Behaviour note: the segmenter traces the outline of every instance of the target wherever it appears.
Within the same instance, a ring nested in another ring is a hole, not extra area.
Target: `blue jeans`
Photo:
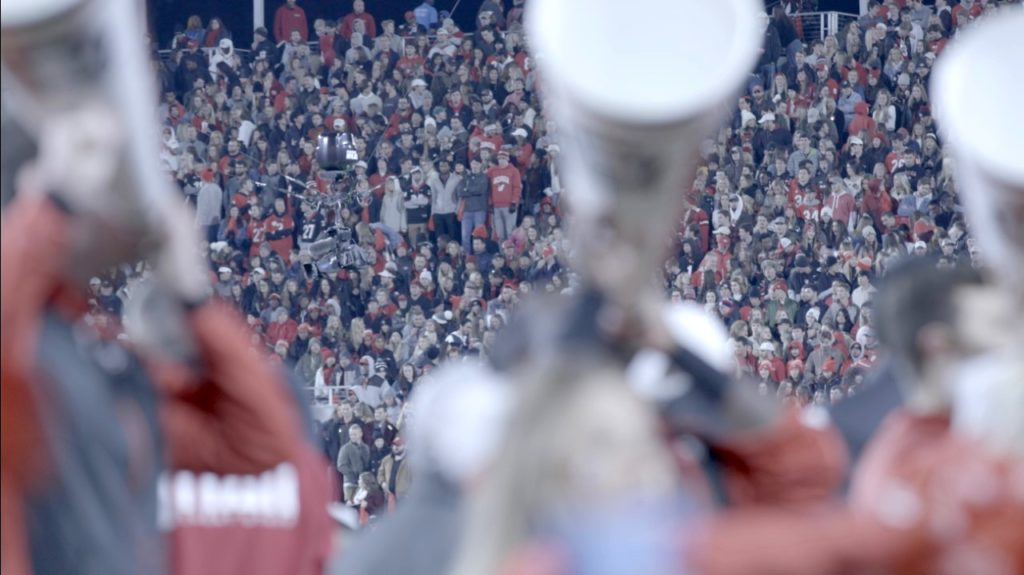
[[[381,223],[369,224],[370,229],[374,231],[379,230],[386,236],[388,244],[392,249],[397,248],[402,241],[401,235],[391,227]]]
[[[493,218],[492,222],[495,228],[497,236],[499,241],[503,241],[509,237],[516,226],[517,215],[517,210],[507,206],[507,208],[493,208]]]
[[[480,225],[486,225],[487,211],[464,211],[461,224],[462,238],[462,243],[465,250],[471,253],[472,247],[472,233],[475,228]]]

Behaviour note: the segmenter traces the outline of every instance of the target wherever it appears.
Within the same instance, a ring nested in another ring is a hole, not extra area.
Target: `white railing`
[[[303,389],[308,400],[314,419],[321,422],[330,418],[336,405],[348,398],[349,388],[342,386],[330,386],[316,387],[310,386]]]
[[[856,14],[831,11],[827,12],[812,12],[795,14],[791,16],[794,22],[802,33],[802,38],[805,43],[823,39],[830,35],[837,34],[850,22],[859,18]]]

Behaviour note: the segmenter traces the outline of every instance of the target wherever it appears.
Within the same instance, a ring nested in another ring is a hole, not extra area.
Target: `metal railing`
[[[308,386],[303,389],[314,418],[318,421],[323,421],[330,418],[333,413],[335,406],[348,398],[349,388],[344,386]]]
[[[837,34],[851,22],[859,17],[855,14],[832,11],[827,12],[812,12],[795,14],[791,16],[798,30],[802,35],[802,40],[806,43],[816,40],[822,40],[830,35]]]
[[[236,46],[233,50],[240,55],[243,61],[251,64],[251,49],[247,48],[240,48]],[[172,58],[175,50],[167,48],[157,50],[158,56],[165,62]],[[320,47],[319,42],[309,41],[307,44],[312,55],[320,55]],[[203,51],[208,59],[211,57],[216,49],[215,47],[204,47],[199,49]],[[278,44],[277,48],[281,47]]]

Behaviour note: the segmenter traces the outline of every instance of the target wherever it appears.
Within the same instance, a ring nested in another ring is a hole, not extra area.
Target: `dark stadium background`
[[[147,0],[150,28],[154,32],[160,48],[167,48],[177,25],[183,27],[189,15],[198,14],[205,24],[211,17],[218,16],[230,30],[238,48],[248,48],[252,39],[253,4],[251,0]],[[316,18],[339,18],[351,10],[351,0],[298,0],[299,5],[305,9],[310,26]],[[379,20],[390,18],[401,22],[403,13],[419,4],[423,0],[391,0],[383,1],[367,0],[367,9]],[[472,29],[474,16],[482,0],[462,0],[452,16],[461,29]],[[860,3],[856,0],[819,0],[819,10],[858,13]],[[275,11],[285,0],[264,0],[266,27],[271,28]],[[451,10],[457,4],[457,0],[437,0],[435,6],[438,11]]]

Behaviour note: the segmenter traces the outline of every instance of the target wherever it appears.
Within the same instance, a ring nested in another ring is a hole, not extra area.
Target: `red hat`
[[[311,330],[311,326],[309,324],[303,323],[298,326],[297,330],[300,331],[309,331]]]
[[[762,360],[758,362],[757,367],[758,371],[759,371],[763,368],[765,368],[771,370],[772,366],[771,362],[766,360]]]
[[[404,439],[400,436],[396,436],[392,443],[392,444],[396,446],[404,446],[405,444]]]
[[[487,240],[488,234],[485,226],[481,224],[474,228],[472,233],[472,237],[477,238],[483,239]]]
[[[795,367],[801,371],[803,371],[804,365],[802,360],[798,359],[793,359],[787,363],[787,371],[791,370]]]
[[[872,261],[870,257],[865,256],[857,260],[856,266],[859,270],[864,271],[870,271],[873,266]]]
[[[930,235],[933,231],[933,227],[927,222],[922,219],[916,222],[913,227],[913,232],[915,237],[922,241],[927,241],[930,237]]]
[[[543,248],[542,252],[542,256],[545,257],[550,257],[554,255],[555,251],[553,247],[550,245],[548,245]]]

